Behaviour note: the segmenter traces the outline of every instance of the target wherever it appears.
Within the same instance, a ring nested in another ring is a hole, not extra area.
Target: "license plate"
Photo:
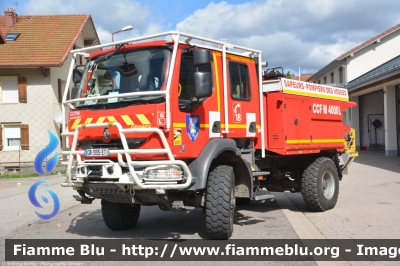
[[[85,149],[84,151],[84,155],[87,156],[109,156],[109,149]]]

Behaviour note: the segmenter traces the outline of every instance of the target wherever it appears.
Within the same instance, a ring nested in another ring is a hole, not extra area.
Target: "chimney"
[[[3,12],[5,13],[5,26],[14,26],[16,23],[16,16],[18,16],[14,13],[14,9],[10,8],[8,8],[7,11]]]

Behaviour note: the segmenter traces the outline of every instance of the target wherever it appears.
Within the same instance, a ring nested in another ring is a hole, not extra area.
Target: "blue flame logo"
[[[35,211],[36,214],[40,219],[45,220],[49,220],[53,218],[53,217],[57,215],[60,209],[60,202],[58,197],[55,192],[49,189],[45,188],[44,190],[50,195],[54,203],[53,211],[49,214],[41,214]],[[33,184],[30,188],[28,192],[28,196],[30,201],[35,207],[43,209],[43,207],[38,201],[36,197],[36,193],[37,189],[41,184],[45,184],[50,185],[50,184],[51,183],[46,180],[39,180],[39,181]],[[41,197],[42,199],[46,204],[50,202],[48,200],[43,194]]]
[[[49,136],[50,140],[48,146],[47,146],[37,154],[34,163],[34,170],[39,174],[44,177],[53,171],[58,161],[58,153],[57,153],[47,161],[45,168],[45,173],[43,168],[43,164],[47,156],[49,156],[58,147],[59,143],[58,139],[52,132],[48,131]],[[54,204],[53,211],[49,214],[41,214],[35,211],[36,215],[43,220],[50,220],[59,213],[60,207],[60,202],[58,197],[55,192],[49,189],[45,188],[44,190],[49,194],[52,199]],[[40,180],[31,186],[28,192],[28,196],[31,204],[38,208],[44,209],[42,205],[41,205],[36,197],[36,192],[39,186],[43,184],[51,185],[47,180]],[[46,196],[42,195],[41,198],[45,204],[50,203]]]
[[[42,176],[46,176],[46,175],[43,170],[43,166],[42,166],[47,156],[48,156],[57,148],[59,144],[59,140],[58,139],[53,133],[48,130],[50,141],[47,147],[40,151],[37,155],[34,162],[34,169],[36,172]],[[52,172],[52,171],[55,167],[58,161],[58,153],[55,153],[55,155],[47,161],[46,166],[46,173],[48,174]]]

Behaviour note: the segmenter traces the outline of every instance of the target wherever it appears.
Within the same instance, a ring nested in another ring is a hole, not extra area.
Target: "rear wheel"
[[[236,206],[236,202],[234,192],[235,183],[234,182],[234,174],[232,166],[220,165],[213,169],[209,174],[207,183],[206,198],[206,227],[207,235],[212,239],[228,239],[232,236],[233,228],[234,210]]]
[[[322,157],[315,160],[303,173],[301,181],[301,192],[303,196],[305,202],[308,208],[315,211],[325,211],[331,209],[336,205],[338,197],[339,191],[339,179],[337,169],[334,163],[330,158]]]
[[[121,203],[115,203],[104,200],[101,201],[102,209],[102,213],[103,219],[106,225],[109,229],[118,231],[119,230],[126,230],[134,227],[138,220],[140,212],[141,205],[136,205]]]

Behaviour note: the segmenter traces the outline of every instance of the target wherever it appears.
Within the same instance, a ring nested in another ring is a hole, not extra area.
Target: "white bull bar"
[[[186,163],[180,160],[175,160],[164,134],[159,128],[130,128],[124,129],[119,122],[108,122],[110,123],[85,124],[79,125],[74,132],[62,133],[63,138],[73,136],[73,139],[70,151],[64,151],[60,154],[69,155],[67,166],[67,183],[61,184],[64,186],[73,186],[73,181],[71,177],[73,158],[76,157],[78,164],[84,165],[86,161],[82,161],[81,155],[84,155],[84,151],[76,151],[76,148],[78,137],[80,130],[87,128],[93,128],[110,127],[114,126],[118,129],[121,140],[123,146],[123,150],[120,149],[116,150],[110,150],[110,154],[117,154],[118,158],[118,164],[123,167],[128,167],[133,180],[134,184],[141,189],[183,189],[188,187],[192,181],[192,175]],[[177,165],[181,167],[184,173],[183,176],[187,178],[184,184],[173,184],[166,182],[164,184],[156,183],[158,184],[144,183],[143,184],[135,172],[134,166],[156,166],[159,165]],[[164,148],[156,149],[129,149],[125,135],[127,133],[157,133],[162,141]],[[136,161],[132,161],[130,154],[168,154],[168,160]],[[98,159],[99,162],[105,162],[105,159]],[[126,158],[126,162],[123,161],[123,154]],[[91,159],[90,162],[95,162],[96,160]]]

